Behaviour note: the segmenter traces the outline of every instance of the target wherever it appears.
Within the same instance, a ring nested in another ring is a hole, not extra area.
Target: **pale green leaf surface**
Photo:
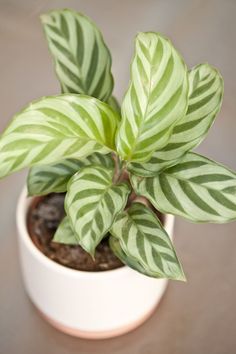
[[[94,165],[101,165],[110,168],[114,168],[114,161],[111,154],[104,155],[97,153],[93,154],[80,160],[74,159],[69,159],[63,160],[56,164],[51,165],[35,166],[30,169],[27,180],[28,194],[29,196],[38,195],[43,195],[48,194],[53,192],[56,193],[66,192],[67,188],[67,184],[71,177],[81,168],[85,166]]]
[[[74,175],[69,182],[67,188],[67,193],[65,201],[65,208],[68,216],[69,216],[71,224],[78,237],[81,246],[89,253],[93,256],[96,247],[109,230],[116,216],[126,205],[128,196],[130,192],[130,187],[125,183],[113,184],[113,170],[100,166],[94,166],[90,167],[85,167],[80,170],[80,172]]]
[[[120,259],[121,262],[133,269],[143,274],[152,277],[156,277],[157,279],[158,275],[156,273],[152,273],[150,270],[146,270],[135,258],[131,257],[131,255],[126,255],[121,246],[120,243],[119,239],[115,238],[117,237],[110,236],[109,241],[109,245],[111,249],[116,256],[116,257]]]
[[[73,231],[70,224],[69,218],[66,215],[58,227],[56,232],[53,238],[53,241],[56,242],[69,245],[79,245],[79,242],[77,238],[76,239],[76,235]]]
[[[137,270],[139,271],[144,269],[146,274],[160,278],[166,278],[180,280],[185,280],[184,274],[170,239],[166,232],[157,218],[147,207],[140,203],[133,203],[129,209],[119,214],[111,228],[110,233],[119,240],[122,249],[124,253],[130,261],[133,267],[137,266]]]
[[[189,100],[187,113],[177,124],[174,128],[168,144],[161,150],[154,152],[151,158],[148,162],[141,164],[136,163],[130,164],[129,169],[132,173],[143,176],[152,176],[170,166],[172,166],[178,163],[185,153],[199,145],[207,134],[209,129],[213,123],[222,103],[223,93],[223,80],[219,72],[214,68],[208,64],[200,64],[193,68],[189,73]]]
[[[105,101],[109,98],[113,89],[113,78],[111,72],[111,57],[108,49],[104,42],[102,35],[94,23],[88,18],[81,14],[71,10],[66,9],[58,11],[52,11],[41,16],[41,20],[44,28],[50,51],[54,59],[56,72],[58,78],[61,84],[62,92],[67,93],[80,93],[89,95]]]
[[[164,213],[168,213],[182,216],[194,222],[212,222],[221,223],[231,221],[236,219],[236,174],[225,167],[200,155],[193,153],[187,153],[180,163],[163,171],[154,177],[144,178],[138,177],[133,175],[131,179],[136,193],[146,197],[153,205],[157,209]]]
[[[28,166],[51,164],[58,162],[65,158],[83,158],[95,152],[99,152],[105,154],[115,149],[114,144],[114,136],[116,131],[117,121],[117,113],[108,105],[92,97],[70,94],[43,98],[31,104],[25,109],[17,114],[3,134],[0,139],[0,178]]]
[[[131,82],[122,104],[122,119],[116,140],[117,150],[122,158],[129,161],[147,161],[151,156],[153,152],[167,144],[172,130],[177,121],[185,115],[187,107],[188,97],[188,86],[187,69],[182,59],[172,45],[171,42],[159,34],[158,33],[141,33],[136,37],[134,58],[131,67]]]

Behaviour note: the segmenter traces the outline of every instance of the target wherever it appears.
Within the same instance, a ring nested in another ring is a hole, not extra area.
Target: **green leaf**
[[[141,176],[154,176],[159,172],[170,166],[177,164],[184,154],[195,147],[200,144],[207,134],[209,129],[213,123],[222,103],[223,93],[223,80],[219,72],[214,68],[207,64],[200,64],[192,69],[189,73],[189,101],[187,113],[177,124],[174,128],[168,144],[161,150],[155,152],[149,161],[143,164],[134,163],[129,165],[129,170],[134,173]]]
[[[119,113],[119,115],[121,114],[121,110],[120,105],[117,99],[113,96],[111,96],[107,101],[107,102],[115,111]]]
[[[117,113],[108,105],[94,98],[81,95],[74,95],[70,94],[43,98],[31,104],[25,109],[17,114],[6,130],[0,138],[0,178],[28,166],[50,164],[58,162],[66,158],[83,158],[91,154],[96,151],[105,154],[115,149],[114,144],[114,139],[117,123]]]
[[[73,231],[70,224],[69,218],[66,215],[58,227],[53,239],[54,242],[70,245],[78,245],[79,243],[78,238],[77,240],[76,235]]]
[[[186,67],[182,59],[170,42],[159,34],[155,33],[141,33],[136,37],[135,54],[131,68],[131,82],[122,104],[122,119],[116,140],[117,150],[122,158],[129,161],[143,162],[149,160],[153,152],[167,144],[172,130],[177,121],[185,115],[187,107],[188,86],[187,71]]]
[[[143,272],[148,275],[159,278],[166,278],[178,280],[185,280],[184,274],[170,239],[156,216],[147,207],[140,203],[133,203],[129,209],[119,214],[116,219],[110,231],[112,235],[118,239],[121,247],[128,261],[133,268],[137,266],[136,270]]]
[[[38,195],[43,195],[51,193],[59,193],[67,191],[67,184],[71,177],[83,167],[88,166],[92,164],[96,165],[101,165],[110,168],[114,168],[114,161],[112,158],[111,154],[104,155],[97,153],[93,154],[80,160],[74,159],[67,159],[53,165],[37,166],[32,167],[29,172],[27,180],[28,194],[29,196]]]
[[[133,269],[143,274],[148,276],[157,277],[157,274],[150,272],[150,270],[148,271],[134,258],[129,255],[126,255],[122,248],[118,239],[112,236],[110,236],[109,239],[109,245],[111,249],[116,256],[116,257],[120,259],[120,261],[128,266]]]
[[[67,188],[68,190],[65,201],[65,208],[68,216],[69,216],[71,224],[78,237],[81,246],[89,253],[93,256],[96,247],[109,230],[117,214],[125,207],[130,190],[130,187],[125,183],[113,184],[113,170],[100,166],[83,167],[78,174],[74,175],[69,182]]]
[[[157,209],[165,213],[169,213],[182,216],[194,222],[215,222],[221,223],[231,221],[236,219],[236,174],[225,167],[200,155],[188,152],[178,165],[171,167],[154,177],[144,178],[132,176],[131,180],[136,193],[146,197],[153,205]]]
[[[109,51],[104,42],[102,35],[94,23],[90,19],[83,15],[70,10],[66,9],[58,11],[52,11],[41,16],[41,20],[44,28],[50,51],[54,59],[56,72],[58,78],[61,84],[62,92],[67,93],[80,93],[90,95],[105,101],[109,98],[113,89],[113,78],[111,72],[111,57]]]

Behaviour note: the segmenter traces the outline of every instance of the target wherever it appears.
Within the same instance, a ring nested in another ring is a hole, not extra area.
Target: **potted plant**
[[[138,34],[135,40],[135,51],[131,66],[130,84],[120,107],[112,95],[113,85],[110,54],[97,27],[85,16],[70,10],[51,11],[41,17],[50,51],[54,59],[56,73],[61,85],[61,95],[42,98],[32,103],[16,115],[0,139],[0,176],[3,177],[23,168],[30,167],[27,183],[27,190],[22,191],[17,210],[17,220],[21,262],[25,285],[30,298],[39,310],[53,325],[67,333],[89,338],[104,338],[124,333],[140,324],[150,315],[162,296],[168,279],[185,281],[185,276],[171,241],[173,228],[173,215],[179,215],[194,222],[227,222],[236,219],[236,174],[227,168],[191,151],[204,139],[220,108],[223,94],[223,80],[218,71],[208,64],[201,64],[188,71],[182,58],[168,39],[158,33],[151,32]]]

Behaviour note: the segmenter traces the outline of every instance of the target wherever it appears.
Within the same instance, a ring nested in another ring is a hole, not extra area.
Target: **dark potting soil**
[[[64,201],[65,195],[56,193],[43,197],[35,198],[29,209],[27,219],[27,224],[29,233],[32,240],[38,249],[50,259],[64,266],[78,270],[87,271],[104,271],[118,268],[124,266],[121,262],[114,254],[109,247],[107,238],[104,238],[101,243],[96,247],[95,260],[92,259],[90,255],[79,246],[73,246],[57,243],[52,241],[53,237],[58,226],[65,215],[64,206]]]

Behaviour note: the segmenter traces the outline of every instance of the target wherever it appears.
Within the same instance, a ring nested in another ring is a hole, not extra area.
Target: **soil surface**
[[[85,271],[104,271],[118,268],[124,266],[121,262],[113,253],[109,247],[108,242],[108,238],[104,238],[101,243],[97,246],[94,261],[88,253],[83,250],[80,246],[73,246],[60,244],[52,241],[55,232],[58,226],[65,215],[64,206],[64,194],[58,194],[54,193],[44,197],[35,198],[29,210],[27,218],[27,224],[29,233],[32,240],[38,249],[49,258],[60,264],[73,269]]]

